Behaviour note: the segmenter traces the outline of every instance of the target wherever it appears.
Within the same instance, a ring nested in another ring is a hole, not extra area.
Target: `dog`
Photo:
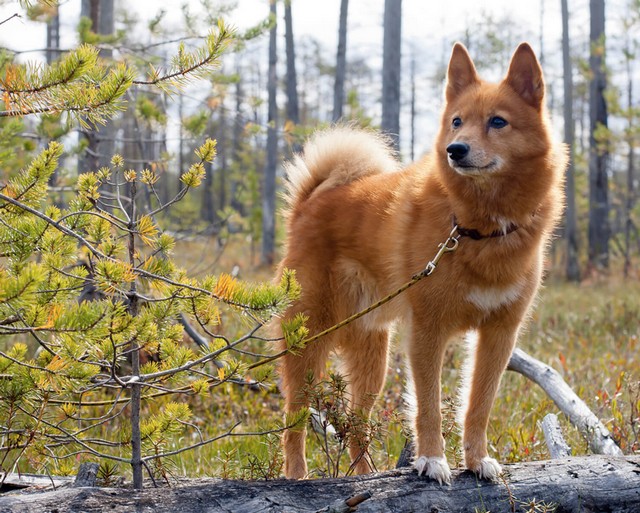
[[[402,170],[386,137],[371,131],[341,125],[315,134],[287,166],[287,240],[278,275],[286,268],[294,270],[303,292],[284,314],[286,320],[303,313],[310,335],[321,332],[397,289],[421,270],[451,233],[457,241],[457,250],[443,256],[434,272],[401,295],[358,320],[281,358],[280,372],[286,412],[295,413],[308,405],[303,392],[308,375],[320,378],[331,350],[340,352],[354,410],[368,417],[385,380],[390,332],[397,321],[409,335],[405,348],[415,397],[413,425],[416,456],[413,465],[420,475],[448,484],[452,475],[447,462],[441,423],[441,370],[446,347],[451,339],[466,332],[476,333],[469,351],[466,407],[462,406],[464,466],[484,479],[495,480],[502,471],[498,462],[488,455],[486,434],[491,407],[520,330],[542,281],[544,254],[563,208],[563,177],[567,162],[565,146],[553,142],[545,105],[545,88],[541,67],[530,45],[522,42],[513,55],[505,78],[499,84],[482,81],[464,45],[454,45],[448,68],[441,127],[431,154]],[[285,477],[297,479],[307,476],[304,429],[296,428],[284,432]],[[373,470],[362,454],[367,450],[367,439],[351,444],[350,452],[357,474]]]

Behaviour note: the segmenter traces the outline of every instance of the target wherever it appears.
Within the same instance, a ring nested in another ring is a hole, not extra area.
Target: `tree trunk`
[[[344,90],[346,71],[346,55],[347,33],[348,5],[348,0],[341,0],[338,36],[338,42],[336,60],[336,70],[334,86],[334,92],[332,120],[334,123],[340,120],[343,115],[343,107],[345,99],[345,90]]]
[[[277,35],[276,0],[270,0],[270,10],[274,25],[270,30],[269,49],[269,66],[267,86],[268,90],[268,120],[266,158],[262,195],[262,245],[261,262],[266,265],[272,265],[275,257],[275,191],[277,156],[277,109],[276,98],[277,78],[276,74],[277,54]]]
[[[308,513],[356,511],[360,513],[413,512],[428,512],[467,513],[477,511],[490,511],[494,513],[507,513],[526,511],[555,511],[559,513],[600,512],[637,513],[640,502],[640,455],[623,458],[592,456],[504,465],[504,479],[497,483],[482,481],[469,472],[454,471],[451,486],[441,486],[436,482],[419,476],[411,468],[355,477],[298,481],[228,481],[216,479],[189,480],[176,487],[149,488],[139,491],[111,488],[62,488],[57,491],[4,494],[0,500],[0,512],[24,513],[45,511],[98,513],[104,511],[120,513],[133,511],[163,513],[186,511],[193,513]],[[368,491],[371,496],[353,509],[347,507],[348,498],[361,494],[366,499]]]
[[[286,78],[287,104],[287,120],[292,122],[296,125],[300,124],[299,110],[299,106],[297,90],[297,78],[295,60],[295,49],[293,31],[291,5],[291,0],[285,0],[285,35],[286,57],[286,67],[287,71]]]
[[[566,205],[564,234],[567,246],[566,278],[570,281],[578,282],[580,278],[578,255],[577,224],[575,189],[575,169],[574,165],[575,145],[573,110],[573,85],[570,52],[569,21],[568,0],[561,0],[562,20],[562,43],[564,87],[564,141],[569,151],[569,165],[566,172]]]
[[[415,158],[416,120],[416,66],[415,49],[412,50],[410,73],[411,87],[410,110],[410,127],[411,131],[410,140],[410,160],[414,162]]]
[[[59,57],[60,51],[60,24],[59,9],[57,5],[51,8],[54,9],[54,13],[48,21],[46,31],[46,62],[50,65]],[[59,174],[59,170],[64,167],[62,161],[60,164],[51,175],[49,181],[49,186],[56,186],[58,181]],[[62,209],[63,205],[62,193],[54,195],[54,204]]]
[[[51,17],[47,23],[47,29],[46,36],[47,40],[46,45],[46,60],[47,64],[51,64],[58,58],[60,51],[60,22],[58,6],[54,6],[55,14]]]
[[[628,146],[627,173],[626,210],[626,215],[624,231],[625,238],[624,273],[625,279],[629,276],[631,268],[631,234],[633,226],[632,215],[635,202],[635,150],[634,119],[633,78],[632,61],[636,56],[633,51],[633,43],[627,39],[625,51],[626,58],[627,90],[627,120],[628,124],[626,137]]]
[[[220,220],[218,212],[226,207],[227,145],[227,115],[225,105],[226,90],[220,90],[218,94],[220,99],[220,105],[216,108],[218,115],[218,124],[209,123],[208,132],[216,141],[216,158],[214,162],[205,164],[206,172],[206,179],[203,183],[202,189],[201,217],[207,224],[207,233],[218,234],[220,227]],[[211,110],[211,119],[215,111]]]
[[[114,136],[116,131],[112,122],[104,126],[85,131],[84,136],[88,141],[88,146],[78,159],[78,172],[95,171],[102,167],[108,167],[114,152],[115,145]],[[114,0],[81,0],[81,16],[90,18],[92,22],[92,29],[96,34],[107,35],[114,33]],[[112,50],[103,48],[99,54],[101,58],[108,59],[112,58]]]
[[[215,217],[216,211],[214,195],[214,183],[215,177],[214,164],[208,161],[205,165],[205,180],[203,181],[201,194],[202,194],[200,214],[201,219],[205,221],[207,225],[207,231],[213,228],[215,221]]]
[[[604,0],[590,0],[590,38],[591,48],[589,61],[591,73],[589,101],[590,117],[589,179],[590,190],[589,195],[589,262],[591,267],[597,269],[607,269],[609,265],[609,249],[610,229],[608,217],[609,213],[608,182],[607,168],[608,160],[608,152],[603,148],[598,146],[596,134],[601,127],[607,127],[607,105],[603,94],[606,86],[605,63],[604,55],[605,49],[605,13]]]
[[[401,14],[402,0],[385,0],[384,21],[382,88],[382,112],[381,129],[391,137],[396,150],[399,150],[400,89],[401,67]]]
[[[179,128],[178,139],[179,137],[178,146],[178,172],[176,178],[176,195],[184,185],[181,180],[181,175],[186,172],[184,165],[184,131],[183,108],[184,106],[183,95],[178,96],[178,116]]]
[[[242,115],[242,107],[244,98],[241,75],[239,66],[237,66],[238,79],[235,85],[235,118],[233,122],[232,139],[232,159],[233,171],[230,186],[230,204],[233,209],[243,216],[245,215],[245,210],[239,196],[240,185],[239,180],[242,167],[241,163],[242,157],[241,153],[243,133],[245,122]]]
[[[222,95],[222,99],[219,110],[219,124],[217,133],[213,134],[217,141],[217,161],[219,177],[218,206],[220,210],[225,209],[227,205],[227,185],[228,163],[228,127],[227,114],[224,102],[226,95],[226,88]],[[219,223],[217,211],[214,215],[214,219]],[[218,225],[216,232],[221,228]]]

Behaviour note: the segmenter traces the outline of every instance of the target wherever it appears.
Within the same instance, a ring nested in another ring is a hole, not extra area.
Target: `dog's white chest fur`
[[[522,283],[518,282],[511,285],[503,287],[471,287],[467,295],[467,300],[482,311],[489,312],[510,304],[516,301],[520,296],[523,288]]]

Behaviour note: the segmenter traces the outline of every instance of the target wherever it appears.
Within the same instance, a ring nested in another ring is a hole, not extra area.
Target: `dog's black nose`
[[[454,142],[447,146],[446,150],[452,160],[459,161],[465,158],[468,154],[470,150],[470,146],[466,143]]]

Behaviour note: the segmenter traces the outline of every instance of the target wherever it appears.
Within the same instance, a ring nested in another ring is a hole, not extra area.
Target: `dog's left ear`
[[[505,81],[511,87],[528,103],[537,109],[541,108],[544,100],[545,88],[542,70],[533,50],[528,43],[521,43],[513,55]]]

